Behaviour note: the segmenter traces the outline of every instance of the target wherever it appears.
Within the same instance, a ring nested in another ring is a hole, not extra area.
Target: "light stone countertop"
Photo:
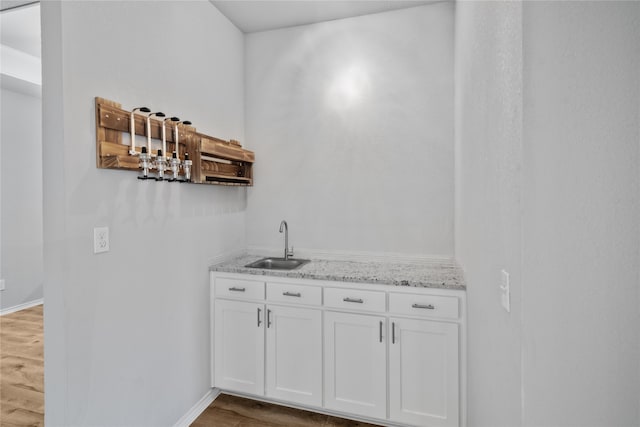
[[[256,275],[344,282],[378,284],[401,286],[458,290],[466,290],[462,272],[460,268],[453,262],[430,262],[421,264],[411,263],[344,261],[313,259],[308,263],[294,270],[270,270],[244,267],[247,265],[264,257],[254,255],[244,255],[234,259],[211,266],[210,271]]]

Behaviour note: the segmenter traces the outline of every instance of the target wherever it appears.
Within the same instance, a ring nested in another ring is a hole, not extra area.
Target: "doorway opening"
[[[43,292],[44,271],[43,260],[43,207],[41,57],[40,2],[1,0],[0,5],[0,76],[1,82],[0,105],[0,318],[0,414],[1,422],[15,425],[44,425]]]

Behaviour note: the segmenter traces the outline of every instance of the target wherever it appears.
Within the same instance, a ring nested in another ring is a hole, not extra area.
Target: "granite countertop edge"
[[[254,275],[259,276],[293,278],[339,282],[375,284],[405,287],[427,288],[457,290],[465,291],[466,287],[461,269],[455,264],[450,262],[421,264],[411,264],[388,262],[341,261],[315,259],[299,268],[292,270],[275,270],[248,268],[244,266],[263,257],[258,256],[244,255],[210,266],[209,271]]]

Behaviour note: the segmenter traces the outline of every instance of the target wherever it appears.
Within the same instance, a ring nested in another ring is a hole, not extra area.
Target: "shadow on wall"
[[[186,184],[138,180],[135,174],[127,171],[99,170],[92,163],[84,169],[84,178],[72,193],[70,199],[70,211],[72,215],[87,216],[91,218],[110,218],[113,222],[142,227],[146,224],[161,225],[184,220],[188,218],[211,217],[242,212],[247,209],[247,187],[229,187],[201,184]],[[210,203],[213,199],[217,203]],[[85,197],[89,194],[90,198]]]

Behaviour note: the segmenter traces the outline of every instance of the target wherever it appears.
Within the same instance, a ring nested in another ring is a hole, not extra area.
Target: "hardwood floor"
[[[23,426],[44,426],[44,372],[43,327],[43,306],[39,305],[31,308],[0,316],[0,426],[4,427]]]
[[[229,395],[222,394],[192,423],[191,427],[312,427],[375,427],[374,425],[286,407],[251,400]]]

